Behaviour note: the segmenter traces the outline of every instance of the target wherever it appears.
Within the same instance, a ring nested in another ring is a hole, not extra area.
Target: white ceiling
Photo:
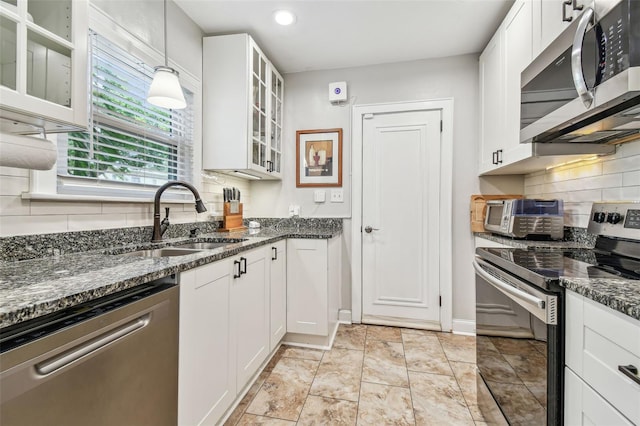
[[[442,57],[481,52],[512,4],[513,0],[301,0],[294,1],[261,0],[173,0],[208,35],[248,32],[282,73],[341,68]],[[297,16],[297,23],[288,27],[278,26],[273,19],[273,13],[280,9],[288,9]]]

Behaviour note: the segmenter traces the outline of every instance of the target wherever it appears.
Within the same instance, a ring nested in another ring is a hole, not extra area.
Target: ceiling
[[[314,70],[343,68],[450,56],[481,52],[506,14],[514,0],[299,0],[295,1],[253,0],[173,0],[207,35],[213,35],[246,32],[252,36],[282,74]],[[273,19],[273,12],[281,9],[291,10],[297,17],[296,23],[287,27],[279,26]]]

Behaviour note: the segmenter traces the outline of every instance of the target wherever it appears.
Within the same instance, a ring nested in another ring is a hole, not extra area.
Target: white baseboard
[[[452,333],[456,334],[467,335],[475,336],[475,320],[452,319]]]
[[[347,324],[351,324],[352,322],[352,314],[351,310],[344,309],[340,309],[338,313],[338,322],[340,323]]]

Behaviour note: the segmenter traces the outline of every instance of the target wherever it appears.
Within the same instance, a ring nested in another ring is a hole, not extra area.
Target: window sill
[[[61,201],[84,202],[123,203],[154,203],[154,197],[149,198],[117,197],[107,197],[101,196],[81,195],[59,194],[23,192],[21,198],[26,200],[39,201]],[[191,204],[195,202],[194,200],[180,200],[167,198],[161,200],[161,204]]]

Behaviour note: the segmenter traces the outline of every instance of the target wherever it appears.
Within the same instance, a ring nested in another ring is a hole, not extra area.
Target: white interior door
[[[439,276],[439,222],[441,126],[441,109],[377,114],[368,114],[363,121],[362,256],[362,322],[369,323],[410,326],[440,330]]]

